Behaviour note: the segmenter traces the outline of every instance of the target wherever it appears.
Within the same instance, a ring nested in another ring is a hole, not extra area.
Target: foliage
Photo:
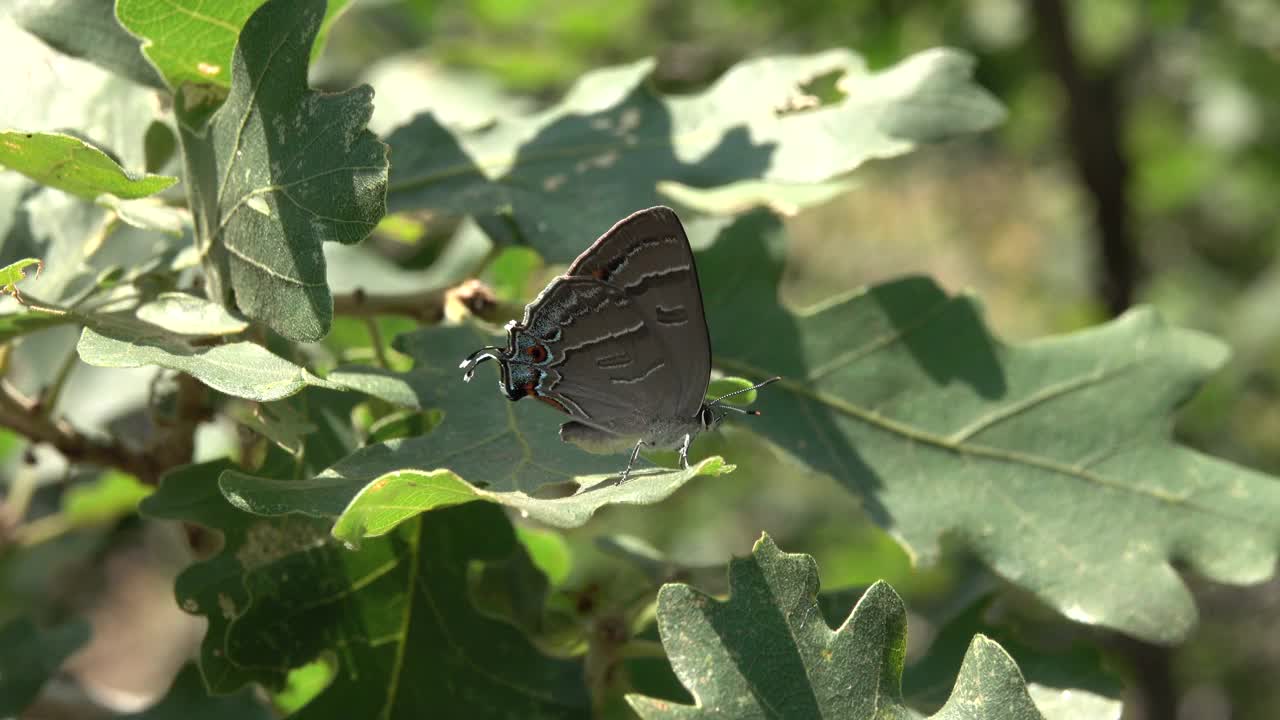
[[[798,242],[798,228],[885,177],[870,160],[933,157],[943,140],[983,161],[992,138],[1027,132],[1029,86],[1004,58],[909,42],[883,21],[865,51],[763,52],[681,77],[664,57],[618,63],[602,49],[625,28],[654,22],[635,1],[588,12],[582,3],[467,3],[498,37],[545,25],[560,49],[544,57],[516,42],[502,58],[442,41],[438,56],[506,71],[509,84],[562,83],[562,97],[526,98],[413,57],[367,71],[400,122],[378,119],[373,91],[320,49],[353,42],[342,29],[380,27],[343,0],[275,0],[82,3],[21,1],[0,28],[15,67],[56,67],[60,87],[26,86],[27,103],[6,113],[0,149],[0,302],[0,448],[7,454],[0,534],[0,716],[23,712],[60,667],[89,689],[102,644],[88,629],[112,621],[109,587],[123,584],[113,558],[130,557],[162,576],[199,635],[198,665],[160,667],[141,717],[721,717],[1032,718],[1119,717],[1124,688],[1111,649],[1123,642],[1175,646],[1191,638],[1199,614],[1192,582],[1249,585],[1272,577],[1280,532],[1276,478],[1214,454],[1213,433],[1173,431],[1175,414],[1227,362],[1227,344],[1142,306],[1094,323],[1097,301],[1058,336],[1001,341],[973,294],[921,274],[855,287],[804,276],[805,264],[846,263],[856,228],[821,222],[819,252]],[[658,203],[676,205],[692,242],[714,352],[710,399],[777,375],[780,381],[733,399],[762,413],[700,435],[683,470],[672,453],[647,452],[626,483],[617,478],[626,456],[591,454],[559,440],[555,410],[463,383],[457,362],[486,344],[594,237],[631,211]],[[761,5],[723,0],[688,18],[692,27],[732,14],[818,39],[842,23],[865,20],[871,3]],[[1190,202],[1203,177],[1163,186],[1143,172],[1137,180],[1142,214]],[[184,530],[164,560],[137,561],[138,534],[173,525]],[[1102,42],[1086,32],[1091,62],[1107,68],[1126,38]],[[418,24],[449,23],[449,9],[407,4]],[[1213,385],[1210,418],[1241,393]],[[172,645],[133,656],[186,658],[177,632]],[[788,288],[809,278],[811,304],[790,302]],[[1168,139],[1152,129],[1137,142],[1164,149]],[[694,12],[655,1],[653,15]],[[1043,641],[1069,634],[1082,641],[1066,648]]]

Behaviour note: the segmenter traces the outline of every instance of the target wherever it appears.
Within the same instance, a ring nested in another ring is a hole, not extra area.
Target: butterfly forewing
[[[637,381],[635,385],[647,385],[643,392],[656,396],[656,411],[662,417],[692,418],[699,412],[709,381],[711,360],[709,339],[693,255],[681,223],[673,211],[664,207],[655,207],[635,213],[616,224],[577,258],[566,274],[573,277],[592,278],[617,288],[633,303],[665,364],[664,382]]]

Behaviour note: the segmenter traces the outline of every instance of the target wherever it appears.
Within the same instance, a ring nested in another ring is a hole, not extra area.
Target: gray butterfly
[[[659,206],[637,212],[615,224],[576,259],[564,275],[554,279],[525,310],[522,321],[507,323],[507,348],[488,346],[477,351],[460,364],[467,382],[480,362],[493,358],[501,368],[500,390],[512,401],[531,396],[574,418],[560,427],[561,439],[598,452],[621,451],[635,443],[621,481],[626,480],[642,446],[679,450],[681,468],[688,468],[687,452],[695,434],[715,427],[728,411],[759,415],[721,402],[727,398],[772,383],[778,377],[705,403],[711,368],[710,344],[693,255],[682,225],[672,209]]]

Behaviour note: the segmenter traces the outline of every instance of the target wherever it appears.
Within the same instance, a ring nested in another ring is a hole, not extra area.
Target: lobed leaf
[[[91,200],[102,194],[110,194],[121,198],[134,199],[155,194],[173,185],[178,179],[174,177],[151,174],[136,176],[125,169],[104,151],[77,137],[60,133],[10,131],[0,132],[0,164],[23,174],[39,183]]]
[[[466,130],[449,129],[430,114],[421,115],[388,137],[396,158],[387,197],[392,209],[427,208],[485,216],[498,214],[550,262],[570,262],[586,244],[582,228],[606,228],[635,209],[660,203],[659,183],[689,186],[678,196],[706,210],[736,209],[782,197],[791,209],[827,198],[844,187],[836,182],[817,192],[797,191],[786,186],[829,183],[870,159],[902,154],[923,143],[993,127],[1004,116],[999,104],[971,80],[973,60],[956,50],[938,49],[919,53],[884,71],[870,72],[858,56],[846,50],[748,60],[733,67],[704,93],[686,96],[663,96],[646,83],[654,64],[649,60],[585,74],[558,105],[545,111]],[[824,104],[812,96],[807,83],[822,75],[833,75],[841,96]],[[698,190],[722,190],[699,198]]]
[[[810,556],[783,554],[766,534],[756,543],[751,557],[730,562],[730,597],[720,602],[684,584],[666,584],[658,594],[658,622],[663,644],[676,674],[695,699],[693,706],[630,694],[627,700],[644,720],[659,718],[914,718],[923,717],[908,707],[901,694],[901,678],[906,651],[906,610],[899,596],[883,581],[868,589],[843,625],[833,632],[825,623],[817,603],[818,580],[816,564]],[[969,718],[1035,720],[1041,719],[1016,665],[998,644],[979,635],[972,640],[950,699],[933,719]]]
[[[524,717],[589,718],[581,663],[543,656],[514,626],[483,614],[471,605],[468,572],[475,563],[503,563],[522,551],[502,511],[486,503],[472,503],[429,514],[351,553],[328,538],[328,523],[300,517],[262,518],[238,511],[221,496],[215,479],[234,465],[221,461],[182,468],[167,475],[157,492],[143,503],[143,511],[153,516],[199,523],[222,532],[225,544],[219,554],[186,570],[177,580],[176,594],[187,611],[207,617],[210,625],[201,650],[201,670],[211,690],[226,693],[252,681],[279,688],[290,669],[326,656],[338,667],[331,684],[293,716],[301,719],[365,717],[416,718],[432,715],[483,718]]]
[[[1110,627],[1156,642],[1173,643],[1185,637],[1197,617],[1191,596],[1174,567],[1177,563],[1219,582],[1256,583],[1273,573],[1280,534],[1280,485],[1272,477],[1178,446],[1170,436],[1170,416],[1227,357],[1222,343],[1201,334],[1169,327],[1152,310],[1138,309],[1098,328],[1026,344],[1007,346],[989,335],[971,298],[949,296],[931,281],[917,277],[885,284],[796,313],[775,300],[782,267],[781,229],[775,220],[756,214],[739,220],[699,260],[716,367],[750,379],[785,378],[760,392],[763,415],[751,427],[858,495],[874,519],[893,533],[917,560],[933,560],[942,535],[969,549],[998,573],[1077,621]]]
[[[234,53],[230,95],[206,123],[202,117],[210,105],[198,101],[198,92],[180,92],[176,98],[190,199],[211,296],[294,341],[316,341],[328,333],[334,308],[321,247],[327,240],[351,245],[368,236],[384,213],[388,149],[365,127],[370,116],[372,91],[366,86],[335,94],[311,91],[307,85],[307,59],[324,14],[324,0],[272,0],[262,5],[245,24]]]

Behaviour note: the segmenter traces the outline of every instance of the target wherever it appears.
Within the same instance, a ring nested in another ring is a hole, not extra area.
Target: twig
[[[358,317],[371,317],[381,315],[399,315],[411,317],[424,324],[436,323],[445,317],[447,307],[458,304],[464,307],[472,314],[489,321],[502,321],[521,314],[522,307],[498,301],[492,290],[478,280],[470,280],[452,288],[440,288],[401,294],[371,294],[359,289],[351,293],[334,296],[334,313]]]
[[[71,461],[116,467],[131,473],[144,481],[158,479],[158,470],[146,454],[125,446],[117,440],[105,440],[84,435],[62,420],[45,416],[37,411],[37,403],[22,396],[5,381],[0,380],[0,425],[21,434],[33,442],[43,442],[51,445]]]
[[[197,381],[183,374],[179,380],[177,420],[147,448],[135,449],[115,438],[101,438],[85,435],[64,420],[38,412],[39,403],[24,397],[6,381],[0,379],[0,427],[6,427],[24,436],[30,441],[48,443],[72,462],[118,468],[135,476],[143,483],[156,484],[163,472],[191,461],[194,445],[195,426],[209,415],[205,404],[205,388]]]
[[[378,362],[379,366],[385,369],[390,369],[391,365],[386,353],[382,334],[378,325],[378,319],[373,316],[365,316],[364,319],[370,339],[374,354]]]
[[[423,323],[435,323],[443,317],[444,306],[447,289],[435,289],[403,294],[371,294],[358,289],[351,293],[334,296],[334,314],[362,317],[370,317],[380,315],[401,315],[413,318]]]
[[[67,353],[58,369],[53,382],[41,392],[39,400],[39,411],[47,417],[53,417],[61,394],[72,372],[80,360],[78,352],[73,346]]]

